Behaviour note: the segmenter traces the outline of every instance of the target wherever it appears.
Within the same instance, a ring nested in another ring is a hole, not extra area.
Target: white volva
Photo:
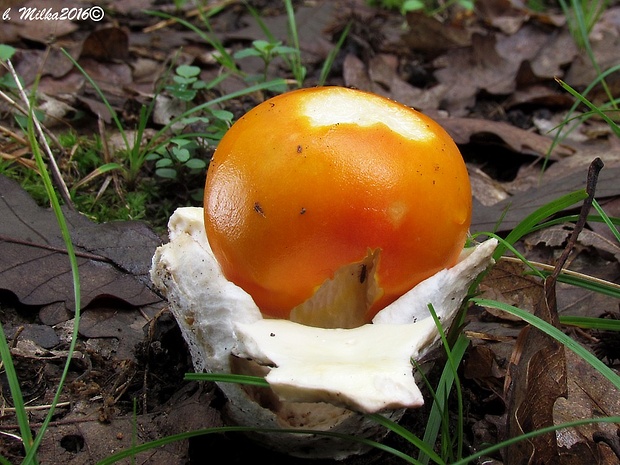
[[[191,351],[195,372],[262,374],[271,386],[271,393],[231,383],[218,383],[230,402],[225,412],[231,422],[265,428],[300,428],[343,433],[377,439],[387,433],[359,413],[380,412],[396,421],[402,414],[402,409],[421,406],[424,400],[415,382],[411,359],[420,360],[438,341],[439,334],[428,308],[431,303],[446,331],[474,279],[491,264],[497,241],[491,240],[465,250],[454,267],[441,271],[421,283],[377,314],[372,323],[350,329],[326,329],[306,326],[286,320],[264,319],[249,295],[224,277],[206,239],[202,208],[179,208],[169,220],[170,242],[157,249],[151,269],[152,281],[166,297]],[[264,444],[293,455],[307,457],[342,458],[366,450],[360,443],[304,434],[279,434],[260,437]]]

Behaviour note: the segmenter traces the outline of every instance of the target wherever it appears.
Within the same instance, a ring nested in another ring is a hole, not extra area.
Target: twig
[[[46,426],[60,426],[77,424],[82,423],[99,423],[99,419],[95,418],[75,418],[73,419],[60,420],[54,421],[50,421]],[[19,425],[15,424],[8,424],[0,426],[6,430],[15,430],[19,429]],[[40,428],[44,424],[40,422],[35,423],[30,423],[30,428]]]
[[[584,201],[579,214],[578,219],[572,232],[568,240],[566,247],[556,263],[554,271],[551,276],[555,282],[577,242],[579,235],[585,226],[588,214],[592,206],[599,174],[604,165],[601,159],[597,157],[591,162],[588,172],[586,186],[586,191],[588,196]]]
[[[597,157],[591,162],[588,172],[586,184],[586,192],[588,195],[582,205],[577,221],[573,230],[561,255],[557,261],[553,272],[544,279],[544,289],[547,314],[547,321],[557,327],[559,327],[559,317],[557,309],[557,304],[556,285],[558,277],[577,243],[578,237],[585,226],[588,214],[593,204],[596,186],[599,174],[604,165],[601,159]]]
[[[5,93],[0,90],[0,97],[5,100],[7,104],[8,104],[16,110],[23,114],[24,116],[28,116],[28,111],[21,106]],[[51,132],[47,127],[43,126],[41,128],[46,135],[52,140],[59,150],[64,151],[64,149],[53,132]],[[24,140],[24,145],[29,145],[28,142]]]
[[[44,149],[48,157],[51,167],[51,172],[55,182],[65,203],[70,209],[75,210],[69,191],[63,179],[55,159],[47,141],[43,130],[37,118],[32,116],[33,124],[38,136],[39,142]],[[31,110],[31,105],[17,74],[10,60],[7,60],[8,69],[15,82],[22,100],[25,105],[27,110]],[[20,108],[20,106],[7,95],[0,91],[1,96],[16,108]],[[24,113],[29,116],[30,111]],[[25,110],[21,109],[22,113]]]
[[[620,291],[620,284],[575,271],[566,268],[562,268],[561,273],[565,275],[581,279],[585,281],[615,289]],[[537,268],[550,272],[554,271],[557,265],[551,265],[535,261],[528,260],[528,263]],[[498,261],[502,261],[521,264],[523,262],[519,257],[501,256]]]
[[[48,405],[38,405],[34,406],[26,406],[23,408],[27,411],[32,411],[47,410],[52,406]],[[69,407],[71,404],[70,400],[65,402],[60,402],[55,406],[58,407]],[[14,408],[10,407],[7,407],[3,408],[4,413],[5,412],[14,412],[17,410]]]
[[[0,126],[0,132],[1,132],[23,145],[28,145],[28,141],[14,132],[8,128],[1,125]],[[0,90],[0,94],[4,94],[2,96],[4,99],[5,97],[10,98],[7,96],[1,91]]]
[[[23,443],[23,439],[18,435],[11,433],[6,432],[4,431],[0,431],[0,435],[1,434],[14,439],[18,441]]]

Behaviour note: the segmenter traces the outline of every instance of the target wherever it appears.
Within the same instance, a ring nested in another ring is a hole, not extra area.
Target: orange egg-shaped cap
[[[238,120],[220,141],[208,169],[204,197],[205,228],[208,240],[225,276],[250,294],[264,314],[286,319],[292,308],[307,300],[325,280],[330,279],[340,267],[363,259],[370,250],[381,250],[375,277],[382,292],[368,312],[368,319],[417,284],[440,270],[454,265],[464,245],[471,219],[471,191],[466,165],[455,143],[445,130],[431,118],[397,102],[371,93],[339,87],[319,87],[292,91],[272,98],[258,105]]]

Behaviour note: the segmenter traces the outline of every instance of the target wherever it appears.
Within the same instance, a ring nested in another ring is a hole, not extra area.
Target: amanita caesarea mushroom
[[[151,271],[152,281],[163,292],[188,344],[195,371],[263,375],[271,389],[218,383],[228,400],[224,413],[230,423],[265,428],[288,428],[345,433],[364,438],[380,439],[388,432],[362,414],[379,412],[397,421],[405,409],[419,407],[425,402],[416,382],[411,359],[420,360],[440,338],[429,308],[430,303],[447,330],[475,278],[492,263],[495,239],[463,249],[471,214],[471,197],[465,164],[450,137],[434,121],[404,106],[375,95],[348,89],[327,87],[290,92],[264,102],[235,123],[218,146],[207,176],[204,208],[179,208],[169,220],[169,242],[156,250]],[[320,435],[290,433],[260,436],[262,444],[296,456],[339,459],[367,450],[362,444]]]

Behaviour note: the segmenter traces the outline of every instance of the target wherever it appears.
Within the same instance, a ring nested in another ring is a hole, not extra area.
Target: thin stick
[[[601,159],[597,157],[591,162],[588,172],[586,186],[586,191],[588,196],[583,203],[575,226],[568,240],[567,245],[556,263],[554,271],[552,275],[554,281],[556,280],[577,242],[579,235],[585,226],[589,212],[593,203],[598,176],[604,165]]]
[[[27,411],[32,411],[47,410],[52,406],[50,405],[38,405],[34,406],[26,406],[23,408]],[[69,407],[72,403],[68,401],[64,402],[60,402],[55,406],[58,407]],[[16,409],[11,407],[6,407],[2,409],[5,412],[15,412]]]
[[[572,270],[566,268],[562,268],[561,272],[565,275],[581,279],[590,282],[612,288],[620,291],[620,284],[609,281]],[[529,263],[536,268],[548,271],[555,271],[556,266],[534,261],[527,260]],[[503,261],[522,264],[523,262],[519,257],[502,256],[498,261]]]
[[[69,191],[63,179],[55,159],[47,141],[43,130],[37,118],[33,117],[33,124],[37,133],[40,143],[44,148],[49,160],[51,167],[51,173],[65,203],[70,209],[75,210]],[[30,108],[30,103],[17,74],[10,60],[7,60],[8,69],[15,82],[23,101],[27,108]],[[18,109],[21,107],[8,96],[0,91],[0,95],[11,104]],[[22,109],[20,110],[27,115],[30,114]]]

